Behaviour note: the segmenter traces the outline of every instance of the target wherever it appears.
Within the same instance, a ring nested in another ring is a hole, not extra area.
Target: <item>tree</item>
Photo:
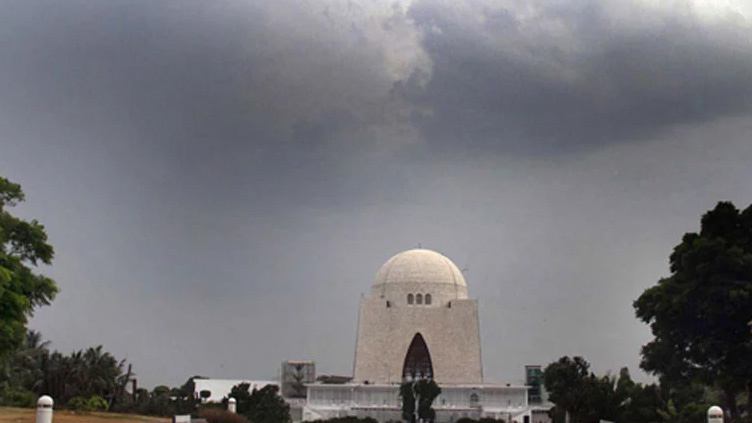
[[[413,382],[406,382],[401,385],[399,394],[402,400],[402,418],[407,421],[414,423],[419,419],[423,422],[434,422],[436,414],[432,406],[433,402],[441,393],[440,387],[431,379],[421,379]]]
[[[544,369],[543,376],[545,389],[548,392],[550,401],[565,410],[570,415],[572,423],[579,423],[586,409],[588,401],[588,392],[589,364],[583,357],[576,357],[572,358],[565,356],[550,364]]]
[[[53,280],[42,275],[34,273],[31,268],[41,264],[50,264],[53,257],[53,247],[48,244],[44,226],[35,220],[28,222],[12,216],[6,209],[16,205],[26,199],[20,185],[18,185],[0,176],[0,358],[19,347],[25,338],[27,320],[39,306],[50,304],[58,290]]]
[[[242,383],[232,388],[229,397],[237,399],[236,408],[237,413],[245,416],[253,423],[287,423],[291,422],[289,407],[282,397],[278,395],[279,388],[274,385],[267,385],[260,389],[254,389],[253,392],[249,393],[250,384],[246,383]]]
[[[738,394],[747,391],[747,404],[752,404],[752,342],[749,325],[752,320],[752,206],[741,212],[731,202],[719,202],[715,208],[702,216],[700,233],[686,233],[670,255],[670,275],[646,290],[633,304],[638,318],[650,326],[654,339],[643,346],[641,366],[644,370],[660,376],[663,383],[675,386],[687,385],[694,382],[717,386],[723,391],[725,404],[732,420],[738,420],[740,416],[736,400]],[[748,418],[752,423],[752,413],[748,413]]]
[[[421,379],[414,384],[414,391],[416,395],[418,405],[417,407],[418,417],[421,421],[433,423],[436,417],[436,413],[432,406],[433,402],[441,393],[441,389],[435,382],[433,379]]]
[[[404,382],[400,387],[399,395],[402,401],[402,419],[411,423],[415,423],[416,417],[416,402],[415,393],[413,388],[413,384],[409,382]]]

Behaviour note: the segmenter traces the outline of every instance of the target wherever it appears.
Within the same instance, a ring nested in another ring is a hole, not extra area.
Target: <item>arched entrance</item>
[[[427,346],[421,334],[417,332],[412,340],[407,352],[404,362],[402,375],[403,379],[433,378],[433,369],[430,354]]]

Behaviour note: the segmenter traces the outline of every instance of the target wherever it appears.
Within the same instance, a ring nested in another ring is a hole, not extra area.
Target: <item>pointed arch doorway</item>
[[[411,342],[404,360],[402,375],[403,379],[410,379],[433,378],[433,369],[429,351],[424,339],[420,333],[416,333]]]

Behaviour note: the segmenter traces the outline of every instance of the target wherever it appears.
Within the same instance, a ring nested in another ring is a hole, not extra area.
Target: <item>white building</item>
[[[417,378],[433,378],[443,390],[434,403],[438,422],[452,422],[462,417],[489,417],[522,423],[530,423],[533,409],[542,407],[528,405],[528,386],[494,385],[483,383],[477,301],[469,299],[465,279],[455,264],[445,256],[431,250],[415,249],[397,254],[386,262],[378,272],[369,296],[361,301],[357,333],[353,380],[345,384],[308,384],[307,404],[303,410],[303,420],[312,420],[346,416],[373,417],[380,421],[401,420],[400,383]],[[535,423],[542,423],[540,413],[536,413]]]

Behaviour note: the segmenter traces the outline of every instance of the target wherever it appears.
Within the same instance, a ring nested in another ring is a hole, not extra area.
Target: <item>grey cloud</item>
[[[18,133],[33,131],[38,121],[45,121],[44,135],[73,151],[100,150],[115,167],[126,165],[133,183],[162,184],[200,200],[232,201],[239,193],[256,199],[256,206],[269,209],[282,204],[344,204],[364,198],[352,195],[378,170],[377,166],[362,166],[364,150],[376,160],[419,138],[411,120],[411,104],[390,92],[393,83],[421,66],[431,71],[420,45],[417,31],[400,8],[384,8],[368,2],[357,8],[353,2],[260,3],[233,1],[207,3],[199,1],[144,3],[123,1],[102,3],[85,1],[57,2],[32,1],[13,4],[0,19],[0,30],[8,42],[0,46],[2,103],[0,108]],[[224,177],[226,183],[219,187],[206,178],[211,175]],[[277,191],[264,188],[272,185],[285,186]]]
[[[449,150],[488,151],[545,154],[597,147],[616,141],[628,141],[649,137],[675,124],[708,121],[721,116],[746,114],[752,106],[752,44],[746,42],[752,35],[752,28],[737,20],[703,21],[700,17],[663,10],[650,11],[636,2],[621,2],[622,7],[615,16],[612,2],[531,2],[530,8],[515,8],[513,3],[462,2],[468,13],[449,3],[419,1],[412,5],[409,15],[424,32],[425,48],[433,62],[433,75],[425,89],[407,85],[402,91],[405,96],[434,112],[432,116],[418,120],[428,142],[445,146]]]

